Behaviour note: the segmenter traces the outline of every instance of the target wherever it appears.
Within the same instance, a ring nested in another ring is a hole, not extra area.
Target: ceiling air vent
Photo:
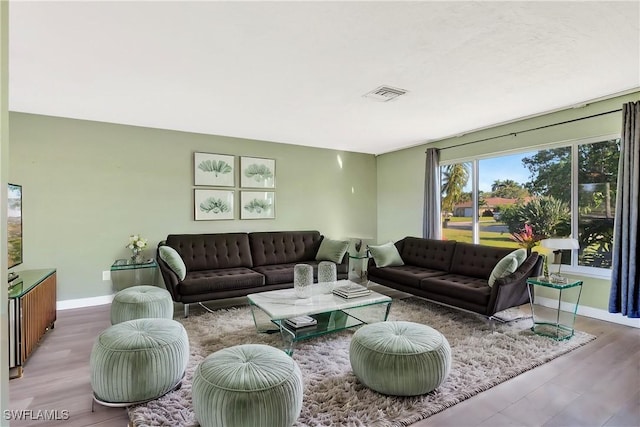
[[[364,95],[364,97],[376,100],[378,101],[387,102],[407,93],[408,91],[406,90],[389,86],[380,86],[374,90]]]

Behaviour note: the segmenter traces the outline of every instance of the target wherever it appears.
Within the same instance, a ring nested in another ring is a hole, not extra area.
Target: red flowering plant
[[[515,241],[518,242],[521,247],[525,248],[529,251],[535,246],[537,245],[539,241],[543,239],[543,236],[535,234],[533,228],[529,224],[525,224],[523,230],[519,232],[515,232],[511,234],[510,238]]]

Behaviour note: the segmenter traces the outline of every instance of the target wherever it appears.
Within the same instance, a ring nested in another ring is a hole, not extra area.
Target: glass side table
[[[551,277],[541,276],[527,279],[528,288],[531,309],[533,321],[533,325],[531,329],[534,333],[552,338],[558,341],[569,339],[574,335],[574,325],[583,283],[581,280],[567,280],[566,283],[555,283]],[[556,307],[551,315],[542,315],[534,309],[532,286],[539,286],[557,291],[558,303]],[[569,306],[570,311],[562,311],[561,306],[563,302]],[[563,294],[566,298],[563,301]]]
[[[156,281],[158,266],[155,259],[149,259],[137,264],[131,263],[131,259],[119,259],[114,262],[111,267],[111,279],[115,290],[119,291],[132,286],[141,285],[155,285]]]
[[[368,253],[364,254],[348,254],[349,258],[349,266],[348,279],[353,282],[360,284],[367,287],[368,282],[367,269],[368,265],[368,261],[370,257]]]

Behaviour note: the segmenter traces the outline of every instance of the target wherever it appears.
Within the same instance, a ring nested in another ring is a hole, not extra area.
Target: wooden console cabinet
[[[53,328],[56,318],[56,269],[40,269],[38,270],[26,270],[19,272],[19,277],[9,290],[8,298],[9,306],[9,360],[10,376],[14,378],[22,375],[23,364],[31,354],[43,336],[48,330]]]

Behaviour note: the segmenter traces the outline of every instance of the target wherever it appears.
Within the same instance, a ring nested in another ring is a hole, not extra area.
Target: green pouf
[[[227,348],[211,354],[197,367],[193,377],[192,392],[193,408],[196,417],[202,427],[223,427],[227,426],[240,427],[279,427],[291,426],[296,420],[301,412],[303,395],[303,386],[301,372],[296,362],[282,351],[266,345],[248,344]]]
[[[438,331],[425,325],[402,321],[393,322],[389,321],[364,326],[355,333],[350,344],[350,361],[355,376],[366,386],[385,395],[412,396],[428,393],[438,387],[447,377],[451,364],[451,350],[447,339]]]
[[[170,293],[165,289],[148,285],[140,285],[131,287],[118,292],[114,297],[111,307],[111,321],[112,325],[125,321],[143,318],[158,318],[173,319],[173,302]]]
[[[189,357],[189,343],[186,331],[180,323],[169,319],[154,319],[148,318],[127,321],[111,326],[100,334],[94,344],[90,357],[91,383],[95,398],[101,403],[120,404],[151,400],[160,397],[177,386],[184,374]]]

